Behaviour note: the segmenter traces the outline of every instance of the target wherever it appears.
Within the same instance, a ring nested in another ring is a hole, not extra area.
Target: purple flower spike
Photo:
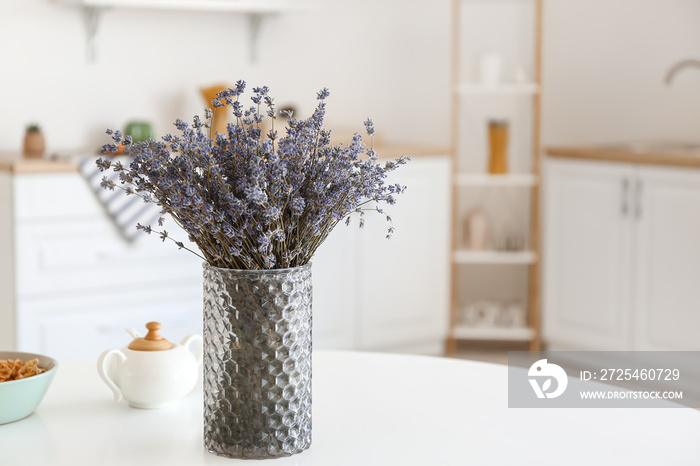
[[[179,135],[166,134],[161,141],[150,139],[142,142],[126,141],[131,162],[126,165],[106,158],[96,161],[100,171],[113,169],[119,177],[103,178],[102,185],[105,189],[119,188],[161,207],[162,216],[156,221],[161,227],[168,216],[185,231],[193,247],[171,237],[167,231],[157,231],[150,225],[137,224],[136,228],[195,254],[213,266],[238,269],[262,269],[294,267],[307,264],[319,247],[338,223],[350,224],[353,216],[357,216],[360,229],[365,225],[364,211],[372,210],[385,217],[389,225],[387,238],[394,232],[390,216],[378,204],[392,205],[404,190],[404,186],[386,183],[387,174],[407,162],[406,157],[380,164],[372,146],[366,147],[357,133],[347,144],[332,145],[330,132],[323,128],[329,90],[325,88],[318,92],[316,109],[308,119],[293,119],[291,110],[278,112],[289,118],[285,128],[277,126],[277,109],[267,86],[253,88],[253,105],[246,107],[240,98],[246,87],[245,81],[238,81],[234,87],[217,94],[214,106],[229,106],[235,118],[222,133],[211,134],[211,111],[205,111],[204,118],[195,115],[191,124],[178,119],[175,123]],[[107,130],[114,142],[103,147],[112,153],[124,140],[122,132]],[[370,118],[364,122],[367,133],[372,137],[375,128]],[[271,125],[265,128],[265,118]]]
[[[324,100],[329,97],[330,93],[328,89],[324,87],[322,90],[317,93],[317,99],[320,100]]]

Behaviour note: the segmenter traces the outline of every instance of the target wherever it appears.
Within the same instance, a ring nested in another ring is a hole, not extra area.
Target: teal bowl
[[[39,362],[39,367],[47,369],[44,373],[19,380],[0,382],[0,425],[9,423],[26,418],[34,412],[44,397],[53,379],[58,367],[58,361],[43,355],[31,353],[6,351],[0,351],[0,360],[11,359],[19,359],[24,362],[37,358]]]

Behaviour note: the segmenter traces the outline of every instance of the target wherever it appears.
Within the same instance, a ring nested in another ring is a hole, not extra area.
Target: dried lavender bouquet
[[[329,92],[325,88],[317,94],[318,104],[312,116],[304,120],[296,120],[290,112],[285,135],[280,137],[274,125],[277,115],[274,102],[266,86],[253,89],[252,104],[245,108],[241,100],[246,84],[240,80],[235,87],[219,93],[212,102],[215,107],[230,106],[236,121],[228,125],[227,134],[211,135],[212,112],[207,109],[204,121],[195,115],[192,125],[178,119],[175,124],[182,136],[166,135],[159,141],[134,142],[119,131],[107,130],[114,142],[103,147],[103,152],[116,152],[119,143],[133,159],[127,166],[104,157],[96,162],[101,171],[112,169],[119,174],[119,184],[103,177],[102,186],[112,190],[116,187],[160,206],[163,214],[158,223],[161,227],[168,213],[198,247],[192,248],[149,225],[137,225],[137,229],[156,234],[197,255],[215,267],[238,269],[279,269],[306,265],[338,222],[350,223],[352,213],[359,213],[359,226],[363,227],[365,210],[372,210],[384,215],[389,223],[387,238],[394,232],[390,218],[379,205],[395,203],[395,196],[405,190],[404,186],[386,183],[387,174],[408,161],[406,156],[381,164],[371,145],[367,149],[357,133],[349,144],[331,145],[329,131],[322,129]],[[272,130],[262,135],[261,124],[265,116],[271,119]],[[373,122],[369,118],[364,124],[371,139],[374,132]]]

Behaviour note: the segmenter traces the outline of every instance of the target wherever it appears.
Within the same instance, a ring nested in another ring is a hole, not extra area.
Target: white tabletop
[[[264,461],[277,465],[356,466],[379,465],[591,465],[626,464],[645,465],[700,465],[700,412],[689,408],[655,409],[508,409],[507,404],[507,366],[441,358],[348,352],[315,352],[313,378],[313,441],[311,449],[292,457]],[[113,401],[112,393],[97,375],[94,361],[62,362],[47,396],[34,414],[25,420],[0,427],[0,465],[101,465],[162,465],[257,464],[261,462],[218,458],[203,449],[201,385],[175,408],[159,410],[138,410]]]

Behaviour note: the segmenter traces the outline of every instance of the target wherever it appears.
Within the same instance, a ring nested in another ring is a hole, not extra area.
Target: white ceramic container
[[[202,336],[192,334],[184,338],[179,345],[171,343],[159,336],[160,324],[153,322],[146,325],[150,332],[142,339],[135,330],[127,330],[135,339],[129,346],[119,350],[111,349],[102,353],[97,362],[97,370],[102,379],[114,393],[116,402],[126,399],[131,407],[149,409],[163,408],[175,404],[193,389],[197,381],[202,361]],[[197,343],[194,351],[190,351],[189,347],[193,342]]]

